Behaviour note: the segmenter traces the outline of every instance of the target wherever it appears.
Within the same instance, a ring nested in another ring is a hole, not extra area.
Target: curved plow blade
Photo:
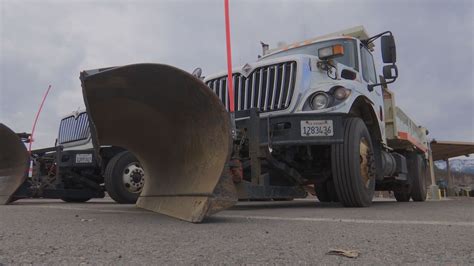
[[[235,187],[228,172],[227,162],[230,155],[231,143],[231,130],[228,114],[218,97],[200,80],[186,72],[170,66],[158,64],[137,64],[109,69],[89,75],[87,71],[81,73],[83,94],[91,124],[91,130],[97,145],[111,145],[123,147],[135,154],[144,168],[146,175],[145,185],[136,206],[192,222],[201,222],[205,217],[235,204],[236,200]]]
[[[26,179],[26,175],[29,157],[26,148],[18,136],[9,128],[5,125],[0,123],[0,205],[8,204],[16,190],[23,184]]]

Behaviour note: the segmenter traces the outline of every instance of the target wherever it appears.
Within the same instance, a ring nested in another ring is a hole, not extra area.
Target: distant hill
[[[450,161],[450,165],[451,171],[456,172],[474,174],[474,159],[467,158],[465,159],[451,159]],[[443,161],[439,161],[435,162],[435,164],[439,169],[444,170],[446,169],[446,163]]]
[[[474,186],[474,159],[451,159],[450,162],[451,173],[453,180],[455,186]],[[435,174],[436,180],[445,179],[446,181],[447,175],[446,163],[443,161],[436,161],[435,164]]]

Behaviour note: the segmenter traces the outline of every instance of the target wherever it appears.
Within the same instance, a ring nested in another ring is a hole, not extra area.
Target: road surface
[[[7,206],[0,206],[0,264],[214,264],[218,263],[235,264],[249,263],[256,264],[300,264],[347,264],[360,263],[383,264],[417,263],[428,264],[474,264],[474,198],[459,198],[440,201],[398,203],[392,200],[378,200],[369,208],[344,208],[336,204],[322,204],[313,199],[288,202],[246,202],[212,217],[202,224],[192,224],[140,209],[130,205],[118,205],[109,200],[96,200],[83,204],[74,204],[53,200],[23,200]],[[326,254],[331,249],[357,250],[360,254],[356,259]]]

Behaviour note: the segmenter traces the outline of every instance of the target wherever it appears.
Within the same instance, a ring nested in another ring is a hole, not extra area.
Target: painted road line
[[[216,217],[246,219],[265,220],[288,221],[311,222],[339,222],[346,223],[369,224],[384,224],[407,225],[436,225],[457,226],[461,226],[474,227],[474,222],[470,222],[430,221],[421,221],[399,220],[378,220],[358,219],[336,218],[321,218],[299,217],[286,217],[264,216],[256,216],[234,215],[221,215],[223,214],[214,216]]]
[[[237,219],[258,220],[290,221],[305,222],[339,222],[344,223],[367,224],[381,224],[404,225],[434,225],[455,226],[474,227],[474,222],[439,221],[434,221],[388,220],[353,219],[343,218],[333,218],[289,217],[265,216],[229,215],[222,214],[213,216],[216,217]],[[109,213],[150,214],[157,214],[153,212],[140,209],[136,211],[112,210],[97,209],[63,206],[51,206],[36,206],[34,207],[67,210],[96,212]]]

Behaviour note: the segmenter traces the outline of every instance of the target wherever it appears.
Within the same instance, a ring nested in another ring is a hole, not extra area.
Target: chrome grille
[[[90,133],[88,117],[86,112],[80,113],[77,117],[71,116],[65,118],[61,121],[59,130],[58,143],[60,144],[87,139],[89,137]]]
[[[238,111],[254,108],[258,108],[264,112],[280,110],[286,109],[290,105],[294,90],[296,73],[296,62],[292,61],[259,67],[254,70],[246,77],[239,73],[234,73],[233,75],[235,110]],[[221,100],[228,111],[229,109],[229,100],[227,86],[227,76],[224,76],[210,80],[209,79],[206,83]]]

